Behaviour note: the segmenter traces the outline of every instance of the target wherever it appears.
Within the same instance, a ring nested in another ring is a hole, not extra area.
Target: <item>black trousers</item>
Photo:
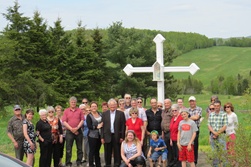
[[[164,140],[167,147],[168,153],[168,166],[171,167],[175,165],[173,152],[173,148],[170,144],[170,131],[169,131],[165,133],[164,134]]]
[[[40,154],[39,163],[39,167],[49,167],[51,166],[52,152],[52,143],[50,142],[45,141],[43,142],[40,141],[39,143],[40,147]]]
[[[52,154],[54,167],[58,167],[60,159],[60,156],[61,152],[60,151],[61,147],[61,143],[59,143],[59,141],[56,143],[52,144]]]
[[[89,167],[93,167],[94,165],[93,160],[93,156],[95,159],[95,166],[97,167],[101,167],[100,152],[99,153],[101,145],[101,140],[100,136],[99,138],[92,138],[88,136],[89,148],[90,148],[89,151],[88,155],[89,161]]]
[[[65,143],[65,137],[63,137],[63,141],[64,142],[60,143],[60,147],[59,154],[60,158],[63,158],[64,147]]]
[[[177,141],[172,141],[173,145],[173,152],[172,152],[174,159],[174,163],[176,166],[174,167],[181,167],[182,165],[181,166],[181,161],[179,161],[179,150],[177,145]]]
[[[121,163],[121,155],[120,151],[121,143],[119,143],[115,142],[115,138],[113,134],[112,134],[111,138],[112,138],[110,143],[106,143],[104,144],[105,158],[105,165],[106,163],[105,167],[111,167],[111,163],[112,153],[113,151],[114,159],[114,165],[112,166],[117,167],[119,167]]]
[[[140,156],[137,157],[133,160],[130,161],[130,164],[134,167],[138,166],[136,165],[141,165],[145,166],[145,161],[144,157]],[[124,162],[119,166],[122,167],[128,167]]]
[[[199,143],[199,135],[200,131],[199,133],[199,127],[197,133],[196,131],[196,136],[194,142],[194,154],[195,162],[194,160],[195,164],[197,164],[198,159],[198,155]]]

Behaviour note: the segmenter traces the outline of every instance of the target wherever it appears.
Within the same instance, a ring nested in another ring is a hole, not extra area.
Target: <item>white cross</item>
[[[164,72],[190,72],[193,76],[200,68],[194,63],[193,63],[189,66],[182,66],[168,67],[164,67],[163,62],[163,43],[165,40],[165,38],[160,34],[158,34],[153,40],[156,44],[156,62],[151,66],[153,67],[134,67],[130,64],[127,64],[123,70],[128,76],[130,76],[134,73],[152,72],[153,74],[153,81],[157,81],[157,89],[158,101],[160,102],[164,102],[164,96],[165,92],[164,87]]]

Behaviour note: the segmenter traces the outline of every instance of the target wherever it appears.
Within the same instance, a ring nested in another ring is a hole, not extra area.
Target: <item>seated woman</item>
[[[136,136],[135,132],[131,130],[128,130],[126,134],[125,140],[122,142],[121,147],[121,156],[124,162],[119,166],[122,167],[140,167],[145,166],[145,158],[143,155],[143,153],[141,148],[141,144],[137,137]]]

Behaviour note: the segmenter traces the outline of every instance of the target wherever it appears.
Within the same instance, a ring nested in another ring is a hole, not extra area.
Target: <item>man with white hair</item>
[[[66,138],[65,136],[66,144],[66,166],[71,166],[72,164],[71,160],[72,154],[72,148],[74,140],[75,140],[77,151],[77,161],[76,159],[77,166],[80,166],[83,155],[82,146],[82,142],[83,136],[81,128],[83,124],[84,120],[84,115],[82,111],[76,106],[77,104],[77,98],[73,96],[69,99],[70,107],[66,109],[65,108],[64,114],[62,118],[62,120],[67,130],[66,131]]]
[[[118,110],[117,109],[117,103],[115,99],[110,99],[108,102],[109,110],[103,113],[102,118],[103,126],[101,130],[101,140],[102,144],[104,144],[105,163],[105,167],[111,167],[111,166],[112,152],[114,156],[114,167],[119,167],[121,163],[121,156],[120,152],[121,144],[125,137],[125,116],[123,112]]]

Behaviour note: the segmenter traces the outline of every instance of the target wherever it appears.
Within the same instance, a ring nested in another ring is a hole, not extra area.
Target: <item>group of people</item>
[[[101,106],[102,112],[98,112],[98,103],[94,101],[89,103],[87,98],[82,99],[82,103],[77,107],[77,98],[72,96],[69,100],[69,107],[62,112],[62,106],[53,107],[49,106],[45,109],[39,110],[40,118],[35,127],[32,122],[34,112],[29,108],[23,117],[20,105],[14,105],[14,116],[9,120],[7,133],[14,145],[16,158],[23,160],[24,152],[27,157],[27,164],[33,166],[36,149],[36,139],[40,147],[40,152],[39,167],[51,167],[52,158],[54,167],[63,166],[62,161],[64,146],[65,144],[65,166],[72,166],[72,147],[75,140],[77,155],[76,164],[79,166],[88,161],[89,166],[101,167],[100,149],[102,144],[104,145],[104,158],[106,167],[119,167],[146,166],[146,159],[151,167],[155,164],[165,167],[185,167],[188,161],[191,167],[195,166],[198,160],[199,132],[202,113],[202,109],[196,105],[196,99],[193,95],[188,99],[189,103],[189,108],[183,107],[183,99],[179,98],[176,104],[172,104],[171,99],[164,99],[164,105],[153,98],[150,101],[151,108],[147,109],[143,107],[143,98],[131,98],[131,94],[125,94],[124,99],[111,99],[107,102],[103,102]],[[210,142],[213,148],[216,141],[220,142],[224,133],[233,140],[235,139],[235,129],[238,122],[236,114],[233,113],[233,107],[231,103],[224,104],[224,108],[226,112],[220,111],[221,107],[218,98],[214,98],[208,108],[208,128],[210,132]],[[226,148],[233,150],[233,142],[228,142]],[[214,161],[215,165],[220,162]]]

